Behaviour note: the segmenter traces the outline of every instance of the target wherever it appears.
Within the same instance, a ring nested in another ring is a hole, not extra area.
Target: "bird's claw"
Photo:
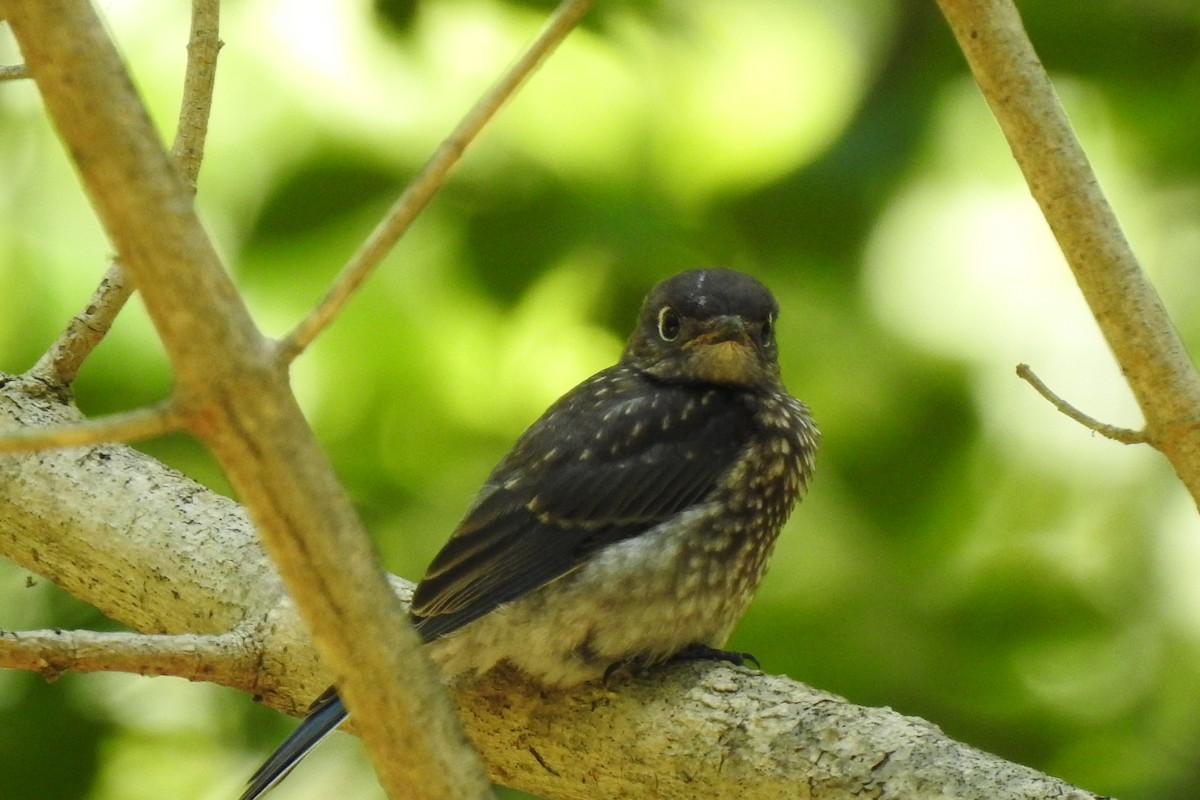
[[[738,666],[752,665],[756,669],[761,670],[760,662],[753,654],[746,652],[725,650],[697,643],[693,643],[674,654],[670,660],[718,660]],[[644,656],[634,656],[610,664],[605,670],[602,680],[604,686],[610,689],[614,681],[632,678],[640,674],[648,667],[658,663],[658,659],[651,660]]]
[[[761,665],[758,659],[751,653],[739,651],[730,651],[699,644],[690,644],[673,657],[678,660],[718,660],[738,666],[746,666],[748,661],[756,669],[761,670]]]

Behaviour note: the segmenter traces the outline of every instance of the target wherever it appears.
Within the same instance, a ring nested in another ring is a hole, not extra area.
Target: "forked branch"
[[[16,37],[48,113],[75,162],[87,193],[125,268],[130,271],[171,362],[175,383],[174,397],[190,428],[213,452],[256,523],[256,527],[304,617],[350,709],[373,709],[359,718],[359,731],[384,786],[393,796],[437,798],[490,797],[490,789],[410,624],[384,577],[358,517],[304,419],[272,345],[257,328],[194,210],[191,188],[168,156],[106,29],[88,0],[0,0],[0,8]]]
[[[219,37],[219,0],[193,0],[184,84],[172,156],[184,178],[194,189],[201,165],[211,112],[216,73],[217,54],[221,45]],[[113,260],[85,308],[75,315],[59,337],[31,369],[28,374],[49,385],[64,387],[71,385],[84,362],[107,334],[135,287],[121,265]]]
[[[1140,267],[1104,194],[1063,108],[1025,32],[1012,0],[938,0],[981,90],[1004,133],[1029,186],[1059,244],[1088,305],[1119,364],[1146,419],[1146,440],[1164,453],[1198,505],[1200,501],[1200,378],[1152,285]]]

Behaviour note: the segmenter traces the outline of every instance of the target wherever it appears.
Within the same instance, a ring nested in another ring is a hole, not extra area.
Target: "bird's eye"
[[[669,306],[663,306],[660,310],[658,316],[658,331],[662,340],[668,342],[673,342],[678,338],[681,326],[680,320],[678,314]]]
[[[774,319],[772,315],[763,322],[761,330],[761,340],[763,344],[769,344],[772,342],[774,334]]]

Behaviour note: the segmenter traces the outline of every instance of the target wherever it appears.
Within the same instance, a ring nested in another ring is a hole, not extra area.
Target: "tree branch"
[[[180,110],[172,156],[184,178],[194,191],[203,156],[215,84],[217,54],[221,45],[219,38],[219,0],[193,0],[188,54]],[[84,310],[75,315],[56,341],[30,370],[31,375],[49,384],[60,387],[71,386],[83,363],[108,332],[133,291],[133,285],[118,262],[112,261]]]
[[[192,0],[192,8],[189,39],[187,46],[188,55],[176,132],[172,150],[172,157],[185,179],[194,190],[203,158],[215,87],[217,59],[222,43],[219,37],[219,0]]]
[[[271,343],[258,331],[195,214],[190,189],[168,157],[108,35],[87,0],[5,0],[0,3],[54,123],[80,173],[87,193],[125,268],[131,273],[170,360],[176,381],[175,403],[192,429],[214,453],[243,501],[332,671],[349,709],[358,711],[358,728],[383,784],[393,797],[459,798],[491,796],[490,787],[404,611],[389,588],[358,519],[303,418]]]
[[[1137,262],[1106,199],[1047,76],[1023,28],[1012,0],[937,0],[1006,139],[1073,272],[1078,283],[1146,418],[1146,434],[1150,443],[1163,453],[1200,507],[1200,379],[1159,298]]]
[[[31,429],[25,428],[12,430],[0,429],[0,453],[97,444],[117,441],[128,442],[155,437],[181,429],[183,425],[183,417],[171,403],[165,402],[154,406],[83,421],[74,424]]]
[[[109,332],[116,318],[133,292],[133,285],[119,263],[112,261],[84,309],[74,316],[57,339],[29,371],[29,375],[51,386],[66,387],[73,383],[83,363]]]
[[[1032,370],[1027,364],[1019,364],[1016,368],[1017,375],[1028,383],[1060,412],[1087,428],[1108,438],[1126,444],[1141,444],[1147,442],[1147,435],[1142,431],[1136,431],[1101,422],[1077,409],[1050,389]]]
[[[0,65],[0,81],[15,80],[25,79],[29,77],[28,71],[24,64],[16,65]]]
[[[787,679],[714,663],[685,663],[616,685],[612,691],[593,685],[551,692],[501,669],[456,690],[459,713],[495,780],[551,798],[600,800],[652,794],[661,798],[768,800],[794,796],[847,800],[864,796],[1012,800],[1049,797],[1083,800],[1097,796],[948,739],[930,724],[883,709],[864,708]],[[238,688],[253,680],[253,692],[266,704],[297,715],[328,681],[306,632],[238,506],[127,447],[118,445],[84,451],[52,451],[0,457],[0,553],[43,575],[136,630],[159,633],[239,631],[227,637],[229,664],[246,664],[246,676],[223,668],[208,679]],[[46,397],[29,397],[0,381],[0,424],[61,425],[79,413]],[[80,515],[69,498],[104,498],[104,503]],[[397,595],[406,601],[412,586],[396,580]],[[140,667],[136,655],[112,656]]]
[[[280,358],[289,364],[328,326],[363,282],[397,242],[445,181],[449,172],[459,161],[467,148],[505,103],[576,25],[590,7],[594,0],[563,0],[538,36],[499,80],[473,107],[439,147],[340,273],[327,293],[305,318],[280,342]]]
[[[246,513],[240,506],[123,444],[82,449],[64,449],[0,456],[0,553],[90,603],[107,616],[138,631],[153,633],[221,634],[262,616],[278,605],[284,589],[259,545]],[[0,429],[66,427],[84,421],[79,410],[48,393],[28,393],[27,383],[0,373]]]
[[[820,800],[861,800],[864,796],[912,800],[1028,800],[1035,798],[1099,800],[1097,795],[951,740],[932,724],[888,709],[863,707],[789,679],[718,663],[680,663],[608,690],[592,685],[550,694],[531,686],[515,673],[495,670],[477,686],[459,693],[460,710],[471,733],[484,750],[492,775],[499,781],[559,800],[603,800],[643,796],[660,798],[774,800],[788,796]]]
[[[128,672],[149,676],[176,676],[195,681],[213,682],[247,691],[253,690],[258,663],[243,634],[236,631],[218,635],[144,635],[135,633],[49,630],[20,632],[0,631],[0,668],[15,669],[38,672],[51,682],[66,671],[85,672],[108,671]]]

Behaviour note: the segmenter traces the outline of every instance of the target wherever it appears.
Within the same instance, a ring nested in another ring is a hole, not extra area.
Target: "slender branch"
[[[16,65],[0,65],[0,81],[24,79],[29,77],[28,71],[23,63]]]
[[[253,689],[259,659],[246,633],[235,631],[213,635],[147,635],[135,633],[49,630],[20,632],[0,631],[0,668],[33,671],[52,681],[67,671],[83,672],[112,671],[134,673],[149,676],[176,676],[195,681],[207,681],[245,690]]]
[[[1016,374],[1027,382],[1059,411],[1087,428],[1108,438],[1126,444],[1142,444],[1147,442],[1146,433],[1101,422],[1077,409],[1051,390],[1032,370],[1028,365],[1021,363],[1016,368]]]
[[[219,38],[219,0],[193,0],[189,43],[182,98],[172,155],[182,175],[194,191],[203,155],[214,92],[217,54],[221,45]],[[30,375],[50,385],[67,387],[73,383],[83,363],[107,334],[135,287],[118,262],[113,261],[84,309],[74,316],[61,335],[30,370]]]
[[[219,0],[193,0],[189,41],[187,47],[188,56],[176,133],[171,155],[185,178],[194,190],[203,157],[215,86],[217,57],[222,44],[219,37]]]
[[[180,430],[184,427],[184,417],[170,400],[153,406],[67,425],[39,428],[7,430],[0,429],[0,453],[38,450],[52,448],[92,445],[111,442],[129,442],[153,437]]]
[[[981,90],[1004,133],[1034,197],[1056,237],[1084,297],[1121,368],[1146,419],[1146,439],[1164,454],[1200,506],[1200,378],[1157,294],[1140,267],[1074,133],[1049,80],[1023,28],[1017,9],[1010,0],[938,0]]]
[[[466,149],[505,103],[576,25],[592,4],[593,0],[563,0],[534,41],[489,91],[481,98],[443,142],[339,274],[326,294],[298,326],[281,341],[279,355],[282,363],[290,363],[329,325],[359,287],[386,255],[444,183],[448,174],[461,158]]]
[[[73,383],[84,361],[105,337],[133,291],[134,286],[119,263],[112,261],[85,308],[76,314],[56,340],[29,371],[29,375],[49,385],[66,387]]]

